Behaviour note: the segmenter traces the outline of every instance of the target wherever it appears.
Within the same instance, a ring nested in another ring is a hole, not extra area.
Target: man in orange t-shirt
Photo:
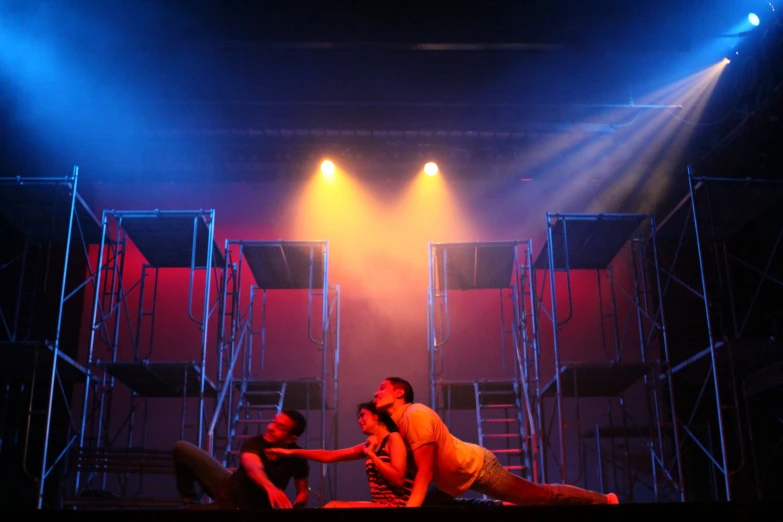
[[[495,499],[519,505],[574,504],[618,504],[617,496],[613,493],[606,495],[572,486],[559,484],[539,485],[513,474],[504,468],[490,451],[477,445],[464,442],[451,435],[446,425],[434,411],[423,404],[413,403],[414,397],[412,386],[406,381],[396,376],[383,380],[374,395],[374,402],[377,410],[388,414],[396,424],[403,438],[412,450],[417,469],[412,491],[406,507],[416,507],[435,504],[461,495],[470,489]],[[431,482],[437,490],[427,492]]]

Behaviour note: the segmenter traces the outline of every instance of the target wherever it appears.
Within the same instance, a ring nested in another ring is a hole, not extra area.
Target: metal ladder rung
[[[516,404],[495,404],[485,405],[481,404],[481,409],[491,409],[512,408],[517,408]]]
[[[514,418],[507,418],[503,419],[482,419],[482,422],[489,423],[505,423],[518,422],[518,419]]]
[[[490,450],[491,453],[496,454],[508,454],[521,453],[522,450],[518,448],[519,449],[504,449]]]
[[[261,435],[262,427],[271,424],[275,419],[269,415],[274,415],[281,410],[286,391],[286,382],[282,383],[277,389],[248,390],[244,380],[235,380],[234,384],[240,384],[243,389],[240,393],[240,404],[239,411],[235,414],[230,431],[231,437],[224,457],[224,461],[236,462],[237,456],[240,452],[242,441]],[[236,434],[239,425],[250,426],[258,426],[258,428],[250,430],[245,429],[240,431],[259,431],[254,434]],[[269,402],[271,398],[274,404],[253,404],[251,397],[265,397],[266,399],[260,402]],[[244,416],[257,416],[261,418],[240,418]],[[232,471],[237,468],[227,468]]]

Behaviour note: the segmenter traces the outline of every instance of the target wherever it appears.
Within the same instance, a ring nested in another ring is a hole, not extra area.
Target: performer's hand
[[[377,447],[377,441],[375,436],[369,436],[366,441],[364,447],[363,445],[363,450],[366,455],[374,454]]]
[[[283,509],[292,509],[292,504],[286,494],[281,490],[275,487],[270,487],[267,492],[272,509],[278,508]]]
[[[292,455],[293,450],[286,448],[266,448],[265,453],[268,459],[273,461],[277,460],[281,457],[287,457]]]

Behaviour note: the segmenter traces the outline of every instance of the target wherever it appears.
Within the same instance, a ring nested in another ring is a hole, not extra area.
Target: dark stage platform
[[[481,520],[485,522],[546,522],[559,521],[590,522],[630,522],[673,520],[771,521],[783,518],[783,505],[766,503],[749,504],[717,503],[704,504],[694,503],[673,503],[669,504],[633,504],[614,506],[495,507],[462,506],[441,508],[395,509],[378,509],[322,510],[318,509],[277,511],[229,511],[207,510],[125,511],[122,516],[123,520],[212,521],[228,522],[237,521],[290,521],[315,522],[329,520],[389,522],[403,520]],[[65,521],[105,521],[106,512],[84,511],[49,512],[49,519],[59,519]]]

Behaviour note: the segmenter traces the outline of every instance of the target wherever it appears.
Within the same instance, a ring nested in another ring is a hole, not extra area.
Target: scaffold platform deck
[[[298,289],[321,288],[323,283],[324,268],[323,264],[324,258],[323,254],[326,243],[322,241],[239,241],[242,253],[258,287],[265,290]]]
[[[643,363],[572,363],[561,364],[560,371],[561,392],[564,397],[615,397],[654,370],[654,365]],[[554,376],[541,391],[543,396],[551,397],[556,395],[557,384]]]
[[[171,451],[150,450],[142,448],[93,448],[85,447],[76,449],[74,456],[75,471],[88,472],[96,472],[142,474],[162,474],[169,475],[174,474],[174,468]]]
[[[278,404],[281,391],[285,384],[285,391],[283,403],[283,409],[305,410],[316,410],[321,408],[322,400],[322,385],[320,379],[299,379],[295,380],[285,380],[245,381],[246,390],[245,396],[249,404],[256,406],[274,406]],[[241,391],[242,380],[237,380],[234,386]]]
[[[516,247],[521,243],[514,241],[498,242],[450,243],[433,244],[437,267],[437,272],[440,276],[437,281],[438,291],[452,290],[499,289],[508,288],[511,284],[514,267],[515,253]]]
[[[630,239],[641,223],[650,216],[646,215],[627,215],[598,214],[573,216],[568,215],[558,218],[551,228],[554,265],[555,270],[607,269],[623,247]],[[534,263],[534,269],[549,269],[549,241],[545,242]]]
[[[64,502],[65,507],[74,509],[79,513],[108,511],[120,510],[124,511],[131,510],[137,510],[145,513],[151,511],[165,510],[167,519],[171,514],[171,511],[181,508],[183,504],[180,499],[138,497],[128,498],[116,497],[95,492],[94,493],[66,499]]]
[[[207,264],[209,228],[202,211],[110,211],[117,219],[121,219],[121,226],[150,265],[156,268],[190,268],[192,264],[196,268],[205,268]],[[213,240],[212,267],[225,267],[224,255]]]
[[[703,237],[724,240],[732,237],[772,205],[783,199],[783,184],[778,180],[711,179],[706,182],[698,182],[694,187],[696,195],[696,208]],[[692,237],[694,232],[690,193],[683,198],[660,224],[658,229],[660,237],[676,239],[682,236],[683,228],[688,221],[686,237]],[[710,192],[701,197],[698,195],[703,192]]]
[[[194,361],[172,362],[143,362],[99,362],[99,366],[104,368],[112,376],[142,397],[173,398],[199,398],[200,392],[201,366]],[[204,397],[214,398],[217,396],[216,387],[210,379],[205,377]]]
[[[0,212],[9,223],[28,239],[40,242],[51,241],[64,244],[68,239],[68,226],[70,219],[72,182],[65,179],[61,182],[34,182],[16,183],[12,178],[0,178]],[[78,192],[75,199],[74,238],[80,240],[87,244],[100,244],[102,229],[100,222],[90,209]]]
[[[94,473],[123,474],[140,476],[159,475],[170,476],[173,482],[174,468],[171,451],[150,450],[141,448],[93,448],[85,447],[76,449],[73,458],[73,471],[87,474]],[[73,508],[77,510],[154,509],[176,509],[182,506],[182,501],[176,498],[160,498],[122,497],[112,492],[99,490],[85,489],[77,496],[66,498],[63,503],[66,508]]]
[[[515,405],[517,399],[514,393],[514,382],[510,380],[482,380],[478,381],[437,381],[436,386],[440,388],[442,394],[443,406],[449,408],[457,410],[476,410],[476,401],[475,384],[478,383],[483,406]]]

